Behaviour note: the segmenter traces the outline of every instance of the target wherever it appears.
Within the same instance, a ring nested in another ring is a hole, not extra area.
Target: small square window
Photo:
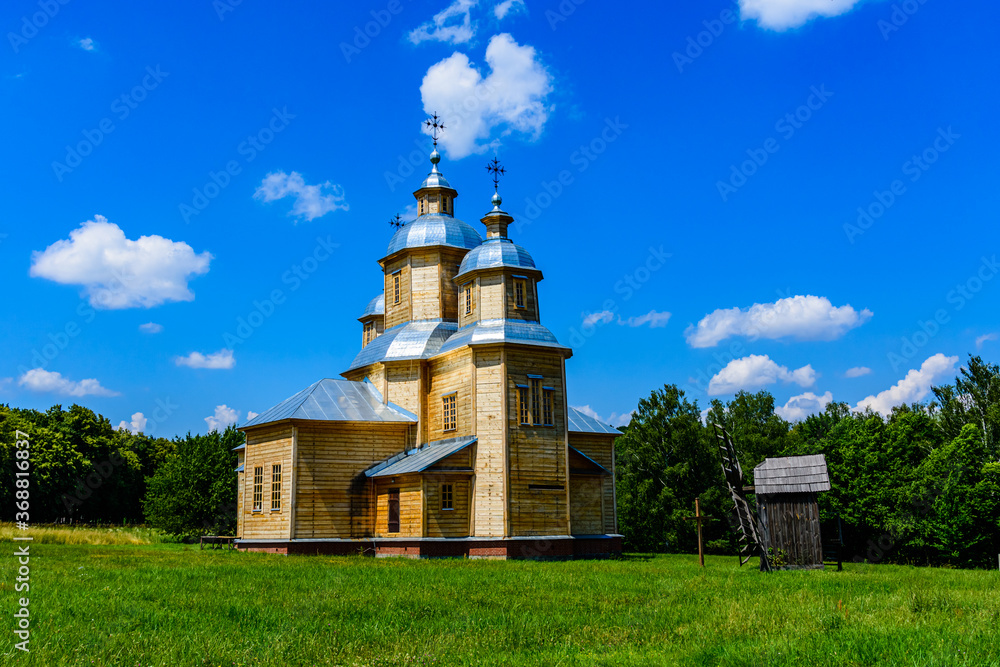
[[[453,485],[449,484],[443,484],[441,488],[441,510],[449,510],[454,509],[453,502]]]

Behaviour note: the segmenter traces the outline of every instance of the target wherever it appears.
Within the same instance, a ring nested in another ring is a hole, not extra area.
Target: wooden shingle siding
[[[500,352],[495,350],[476,351],[476,433],[478,440],[475,457],[475,482],[473,498],[473,535],[503,537],[505,528],[504,498],[506,447],[505,430],[502,417],[503,409],[504,378]]]

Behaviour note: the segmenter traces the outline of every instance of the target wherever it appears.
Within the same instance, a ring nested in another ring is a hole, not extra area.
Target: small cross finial
[[[500,177],[505,174],[505,169],[501,166],[496,157],[494,157],[488,164],[486,168],[492,175],[495,188],[495,192],[498,192],[498,186]]]
[[[431,135],[433,139],[433,146],[436,148],[440,132],[445,129],[445,125],[440,121],[442,120],[435,112],[430,119],[425,120],[424,123],[427,127],[431,128]]]
[[[398,212],[395,216],[388,221],[388,224],[396,229],[398,229],[405,225],[405,223],[402,219]]]

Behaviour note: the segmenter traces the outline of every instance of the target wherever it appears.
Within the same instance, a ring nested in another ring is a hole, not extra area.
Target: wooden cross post
[[[702,532],[702,516],[700,512],[700,502],[699,498],[695,498],[695,518],[697,525],[697,533],[700,567],[705,567],[704,558],[704,554]]]

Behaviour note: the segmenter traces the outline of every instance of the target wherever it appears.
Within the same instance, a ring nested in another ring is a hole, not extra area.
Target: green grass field
[[[748,568],[739,569],[734,558],[709,558],[703,571],[692,556],[634,557],[619,561],[529,562],[292,557],[205,550],[178,544],[88,546],[32,543],[30,607],[32,620],[30,654],[13,650],[14,570],[13,543],[3,537],[4,665],[625,665],[1000,665],[1000,575],[995,571],[934,570],[891,566],[847,565],[844,572],[782,572],[767,576]]]

